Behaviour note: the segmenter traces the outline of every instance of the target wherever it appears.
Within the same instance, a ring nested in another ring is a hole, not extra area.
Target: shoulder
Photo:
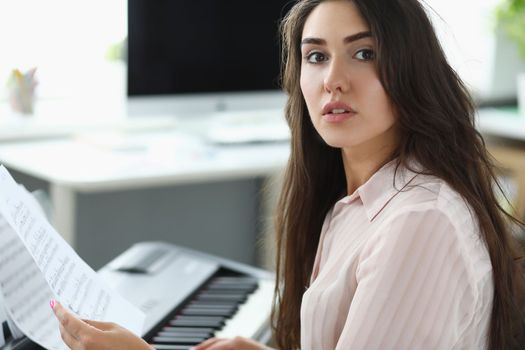
[[[434,176],[418,174],[411,183],[401,189],[389,204],[389,209],[385,214],[391,220],[401,216],[435,216],[442,222],[447,222],[458,228],[466,228],[477,229],[477,217],[464,198],[457,192],[445,181]]]
[[[489,275],[492,269],[489,257],[476,214],[463,197],[446,182],[434,176],[418,175],[414,180],[394,197],[382,214],[381,223],[374,234],[374,238],[369,243],[369,248],[373,250],[379,241],[386,245],[395,244],[423,244],[422,248],[429,254],[437,254],[441,251],[451,258],[455,256],[458,259],[453,262],[460,265],[467,270],[473,284]],[[409,251],[409,255],[418,253]]]
[[[391,229],[385,230],[384,227],[397,228],[402,231],[398,233],[408,237],[412,236],[433,235],[438,234],[448,236],[461,246],[472,244],[482,241],[481,231],[479,227],[477,216],[463,197],[445,181],[433,176],[419,174],[408,185],[401,189],[388,205],[382,216],[383,227],[382,231],[392,231]]]

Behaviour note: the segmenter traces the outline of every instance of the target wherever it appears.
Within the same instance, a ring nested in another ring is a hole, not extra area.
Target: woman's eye
[[[375,53],[373,50],[369,49],[364,49],[360,50],[353,56],[359,60],[367,61],[374,60],[375,58]]]
[[[310,63],[311,63],[315,64],[320,63],[326,60],[326,56],[323,54],[319,52],[315,52],[311,53],[306,56],[306,60]]]

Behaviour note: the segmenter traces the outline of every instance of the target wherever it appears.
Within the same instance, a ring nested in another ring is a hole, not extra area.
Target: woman
[[[278,349],[511,349],[523,347],[525,290],[523,276],[510,233],[510,223],[522,224],[506,214],[498,204],[494,192],[496,177],[482,139],[474,127],[474,108],[465,87],[447,63],[425,12],[417,0],[304,0],[297,3],[283,21],[284,57],[283,84],[289,96],[285,114],[292,131],[292,151],[278,208],[277,227],[278,240],[277,281],[274,314],[274,327]],[[145,344],[116,326],[100,323],[87,325],[57,305],[55,310],[62,324],[61,331],[66,343],[73,348],[148,348]],[[245,339],[209,339],[195,349],[262,349],[266,347]]]

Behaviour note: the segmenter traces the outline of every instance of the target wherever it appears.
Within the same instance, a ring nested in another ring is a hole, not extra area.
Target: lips
[[[352,107],[342,102],[338,101],[333,101],[326,104],[323,108],[322,113],[322,117],[325,121],[330,122],[340,122],[346,120],[351,117],[357,113]]]

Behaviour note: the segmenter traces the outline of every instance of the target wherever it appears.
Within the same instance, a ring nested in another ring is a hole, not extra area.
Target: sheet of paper
[[[62,350],[67,348],[61,340],[58,328],[58,323],[52,312],[48,302],[54,295],[33,259],[16,233],[1,215],[0,217],[0,289],[4,303],[12,320],[18,328],[32,340],[47,349]]]
[[[138,335],[142,333],[144,314],[103,283],[97,274],[87,265],[52,227],[47,221],[41,212],[35,208],[35,202],[27,191],[18,186],[4,167],[0,165],[0,212],[15,232],[37,265],[55,298],[65,306],[82,318],[105,321],[109,321],[117,323]],[[38,301],[47,306],[49,299]],[[12,252],[11,256],[18,254],[23,249],[19,249],[16,253]]]

